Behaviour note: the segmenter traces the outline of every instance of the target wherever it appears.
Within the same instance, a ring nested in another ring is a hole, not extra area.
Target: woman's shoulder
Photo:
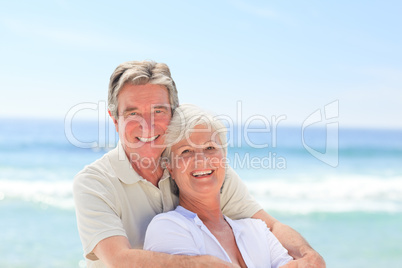
[[[178,213],[174,211],[169,211],[167,212],[162,213],[155,215],[151,222],[169,221],[176,222],[181,222],[183,221],[183,217]]]
[[[176,209],[176,210],[161,213],[155,216],[152,220],[149,226],[153,225],[157,225],[162,227],[166,229],[165,225],[171,227],[175,225],[182,228],[188,229],[191,224],[191,222],[188,217],[187,217],[181,213]]]
[[[149,224],[146,232],[144,244],[144,249],[157,251],[174,254],[196,255],[200,254],[196,241],[199,241],[200,236],[197,231],[196,227],[191,222],[191,221],[181,214],[176,211],[171,211],[156,215]]]

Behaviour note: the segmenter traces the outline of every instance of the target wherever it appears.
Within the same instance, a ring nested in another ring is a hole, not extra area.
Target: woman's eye
[[[180,156],[185,157],[191,157],[193,153],[194,152],[190,149],[186,149],[182,151],[180,155]]]

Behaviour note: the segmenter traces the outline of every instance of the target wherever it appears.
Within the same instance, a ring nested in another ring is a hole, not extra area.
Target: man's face
[[[171,119],[171,113],[168,92],[164,86],[151,84],[139,85],[125,84],[118,95],[118,119],[114,121],[122,144],[126,154],[130,160],[147,165],[148,161],[156,161],[161,155],[164,149],[164,135],[169,123]]]

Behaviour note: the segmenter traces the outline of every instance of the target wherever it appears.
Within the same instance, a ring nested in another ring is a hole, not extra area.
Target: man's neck
[[[163,174],[163,169],[159,163],[159,161],[156,161],[156,165],[147,165],[147,167],[140,167],[138,162],[131,162],[131,164],[135,171],[143,178],[151,183],[155,186],[158,187],[158,183],[161,178]]]

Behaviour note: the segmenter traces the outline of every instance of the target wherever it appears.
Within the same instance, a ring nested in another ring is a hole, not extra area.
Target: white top
[[[145,238],[144,249],[172,254],[189,255],[212,255],[231,263],[229,256],[212,233],[208,229],[199,218],[196,214],[178,205],[175,211],[159,214],[152,220],[148,227]],[[278,267],[283,265],[292,260],[287,251],[269,230],[263,221],[249,218],[240,220],[232,220],[225,216],[226,220],[232,228],[237,245],[248,268],[259,267]]]
[[[94,247],[103,239],[113,236],[123,236],[128,238],[132,248],[138,248],[142,249],[146,230],[149,223],[153,217],[160,213],[174,210],[178,204],[178,197],[171,192],[171,183],[168,172],[164,173],[157,187],[137,174],[130,164],[120,143],[116,148],[105,154],[102,158],[87,166],[75,176],[73,190],[76,212],[78,230],[84,250],[84,255],[87,259],[87,267],[105,267],[93,252]],[[232,169],[228,168],[221,198],[222,211],[227,215],[233,218],[243,218],[250,217],[261,209],[259,205],[251,196],[237,174]]]

